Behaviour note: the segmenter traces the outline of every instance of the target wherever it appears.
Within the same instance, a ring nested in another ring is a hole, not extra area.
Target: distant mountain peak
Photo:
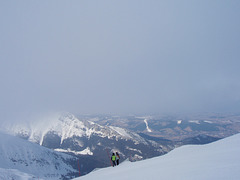
[[[86,137],[89,139],[93,134],[100,137],[104,138],[106,137],[110,139],[114,138],[119,139],[123,139],[130,140],[137,142],[146,143],[146,141],[136,133],[130,131],[119,127],[111,126],[102,126],[96,123],[90,121],[84,120],[80,120],[72,114],[68,112],[63,112],[61,113],[56,113],[38,120],[19,124],[16,123],[14,124],[4,126],[5,131],[11,133],[9,134],[17,135],[26,139],[32,142],[39,143],[37,144],[43,145],[44,140],[46,136],[50,134],[61,138],[60,143],[61,144],[67,139],[75,137]]]

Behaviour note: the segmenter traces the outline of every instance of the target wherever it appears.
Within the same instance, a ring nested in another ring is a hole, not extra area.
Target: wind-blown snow
[[[29,123],[27,122],[23,122],[20,124],[5,124],[4,127],[1,127],[1,130],[14,135],[19,134],[26,134],[26,135],[31,142],[35,142],[40,144],[41,145],[42,145],[44,137],[47,133],[52,131],[53,132],[61,137],[61,144],[65,138],[66,139],[70,137],[77,136],[82,137],[86,132],[82,131],[85,127],[82,121],[80,121],[71,114],[69,113],[57,113],[51,115]]]
[[[16,135],[25,136],[29,141],[37,143],[41,145],[43,144],[44,137],[50,132],[57,135],[61,138],[60,144],[62,144],[64,140],[74,137],[82,137],[84,136],[89,138],[94,134],[103,137],[113,138],[114,137],[126,139],[131,139],[137,142],[139,141],[144,142],[144,140],[139,135],[135,133],[131,133],[126,130],[122,128],[110,126],[111,127],[105,126],[101,126],[93,122],[87,121],[82,121],[80,120],[70,113],[57,113],[50,116],[42,118],[41,120],[34,121],[30,123],[12,124],[5,123],[4,125],[0,124],[0,130],[5,132],[9,134]]]
[[[133,163],[125,162],[116,167],[110,167],[98,170],[91,173],[85,176],[75,179],[78,180],[93,180],[91,179],[105,180],[110,178],[116,180],[126,180],[131,179],[144,180],[148,179],[159,180],[239,180],[240,174],[240,134],[238,134],[227,138],[210,144],[204,145],[191,145],[185,146],[178,148],[163,156],[158,157]]]

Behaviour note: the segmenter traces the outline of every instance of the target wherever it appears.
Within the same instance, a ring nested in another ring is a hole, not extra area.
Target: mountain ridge
[[[109,153],[119,151],[122,160],[129,158],[133,161],[149,158],[161,155],[166,153],[174,148],[174,144],[170,144],[163,145],[151,140],[145,138],[136,133],[126,129],[114,126],[103,126],[87,120],[80,120],[70,113],[59,113],[39,121],[33,121],[30,123],[26,123],[5,125],[2,129],[10,134],[20,137],[24,139],[38,144],[56,151],[67,153],[75,156],[80,159],[80,164],[82,167],[83,174],[85,174],[96,168],[105,167],[110,165],[106,149]],[[81,159],[85,159],[85,161],[81,160]]]
[[[114,177],[115,180],[129,179],[133,179],[144,180],[150,178],[154,180],[160,179],[165,180],[169,179],[174,180],[193,180],[191,179],[200,180],[204,179],[206,180],[210,180],[214,179],[223,180],[229,179],[234,180],[238,180],[240,176],[240,158],[239,154],[240,150],[240,134],[237,134],[230,137],[223,139],[219,140],[215,142],[203,145],[187,145],[177,148],[165,155],[141,161],[135,162],[125,162],[116,167],[112,168],[106,168],[100,169],[82,177],[73,180],[89,180],[93,179],[104,180],[110,177]]]

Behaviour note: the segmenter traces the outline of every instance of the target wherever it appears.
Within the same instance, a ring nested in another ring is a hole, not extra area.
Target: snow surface
[[[109,126],[111,129],[115,131],[123,137],[131,139],[132,138],[131,135],[128,134],[125,129],[113,126]]]
[[[115,167],[111,167],[100,169],[80,178],[76,178],[75,180],[91,180],[95,179],[100,180],[112,179],[117,180],[126,180],[131,179],[144,180],[148,179],[173,180],[239,180],[240,176],[240,134],[238,134],[218,141],[210,144],[202,145],[189,145],[180,147],[174,150],[163,156],[137,162],[122,162],[119,166]]]
[[[37,177],[36,176],[21,172],[19,170],[13,169],[4,169],[0,168],[0,179],[3,180],[34,180],[38,179],[39,180],[44,180]]]
[[[178,120],[177,123],[177,124],[181,124],[182,122],[182,120]]]
[[[0,179],[15,179],[13,180],[24,179],[40,178],[45,179],[59,179],[63,175],[67,176],[67,174],[77,172],[71,166],[66,163],[66,161],[71,160],[78,160],[72,156],[54,151],[38,145],[16,137],[0,133]]]
[[[197,120],[192,120],[188,122],[193,123],[199,124],[201,123]]]
[[[55,151],[67,153],[74,153],[76,155],[93,155],[93,151],[92,153],[89,147],[85,148],[84,150],[80,151],[73,151],[69,149],[65,150],[66,149],[54,149]]]
[[[147,119],[144,119],[145,125],[146,123],[146,128],[148,132],[152,132],[153,131],[149,128],[148,124]]]

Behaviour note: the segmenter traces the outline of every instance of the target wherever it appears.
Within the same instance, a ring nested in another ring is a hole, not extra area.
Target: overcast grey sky
[[[236,0],[168,0],[164,1],[152,0],[120,0],[86,1],[78,0],[20,1],[16,0],[8,1],[1,0],[0,5],[0,100],[1,118],[25,112],[60,111],[68,111],[76,113],[130,113],[167,112],[240,111],[240,1]]]

